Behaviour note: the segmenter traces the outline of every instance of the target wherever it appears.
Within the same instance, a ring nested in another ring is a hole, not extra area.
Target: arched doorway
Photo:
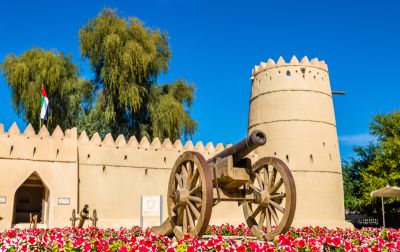
[[[47,214],[46,211],[48,204],[49,192],[47,188],[42,181],[38,174],[36,173],[31,174],[17,190],[15,196],[14,213],[13,224],[25,223],[29,223],[30,217],[30,213],[32,216],[37,215],[38,219],[38,223],[46,223]]]

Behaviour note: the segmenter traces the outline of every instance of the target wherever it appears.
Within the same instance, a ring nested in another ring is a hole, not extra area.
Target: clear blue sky
[[[86,62],[81,59],[79,54],[78,31],[89,19],[95,17],[103,7],[117,8],[119,14],[125,16],[137,16],[149,26],[169,33],[171,46],[173,54],[168,74],[160,78],[160,82],[172,81],[181,77],[196,84],[197,90],[192,114],[199,124],[199,129],[192,140],[220,142],[235,142],[246,134],[250,89],[249,79],[252,67],[270,57],[276,59],[281,55],[287,60],[294,54],[300,58],[306,55],[310,58],[317,57],[326,61],[329,66],[332,90],[345,90],[347,95],[334,97],[336,117],[342,157],[350,157],[352,145],[362,145],[368,141],[368,125],[374,114],[389,112],[399,108],[400,94],[399,70],[400,64],[400,4],[396,1],[213,1],[187,0],[172,1],[162,0],[134,1],[52,1],[48,0],[22,1],[2,1],[0,11],[0,60],[11,52],[18,55],[33,47],[58,50],[72,54],[75,62],[80,65],[82,76],[91,77]],[[4,78],[0,78],[0,99],[2,103],[0,118],[6,129],[15,121],[22,125],[26,124],[14,113],[10,100],[10,92]]]

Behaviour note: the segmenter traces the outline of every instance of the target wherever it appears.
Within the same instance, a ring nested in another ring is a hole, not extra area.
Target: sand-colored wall
[[[175,161],[183,151],[197,151],[203,154],[206,159],[223,149],[222,143],[215,147],[211,142],[205,146],[200,141],[194,146],[190,140],[183,147],[180,140],[172,144],[168,138],[162,143],[156,138],[151,144],[145,137],[139,142],[133,137],[127,142],[121,134],[115,141],[108,134],[103,140],[96,134],[89,139],[84,133],[79,139],[79,176],[80,206],[87,204],[95,207],[99,215],[99,226],[115,227],[136,225],[140,225],[140,202],[141,196],[156,195],[162,195],[163,201],[163,218],[168,217],[167,204],[167,192],[170,173]],[[242,210],[237,204],[227,203],[222,203],[213,210],[212,224],[220,224],[230,222],[240,223],[244,222]],[[143,222],[144,227],[159,224],[159,218],[146,217]]]
[[[46,202],[45,217],[42,226],[54,227],[59,226],[69,226],[72,209],[81,209],[87,203],[91,212],[96,209],[99,219],[98,225],[102,227],[127,227],[140,224],[140,202],[141,196],[155,195],[162,195],[163,200],[162,209],[164,219],[168,217],[167,204],[167,194],[169,175],[175,161],[183,151],[197,151],[203,154],[206,159],[225,148],[222,144],[213,145],[211,142],[205,145],[201,142],[193,144],[190,140],[183,146],[180,140],[173,143],[167,138],[162,144],[158,139],[154,139],[151,144],[145,137],[139,142],[133,137],[127,142],[121,134],[115,141],[109,133],[103,140],[97,133],[89,138],[84,131],[78,138],[75,129],[67,130],[65,135],[59,127],[50,135],[44,126],[37,135],[30,125],[21,134],[15,122],[6,133],[0,124],[0,196],[6,196],[6,204],[0,204],[0,217],[4,218],[0,223],[0,229],[11,228],[13,221],[15,192],[29,176],[33,174],[40,178],[49,193],[48,206]],[[244,222],[242,210],[236,203],[222,203],[214,208],[211,223],[220,224],[228,222],[236,224]],[[151,226],[159,223],[159,217],[146,217],[143,221],[143,226]],[[67,198],[71,201],[69,205],[58,205],[58,198]]]
[[[344,219],[344,209],[342,175],[335,118],[328,71],[325,62],[314,59],[310,62],[305,56],[300,63],[295,56],[288,64],[281,57],[276,63],[271,59],[266,63],[262,63],[253,69],[248,132],[257,129],[263,130],[267,136],[267,144],[254,151],[258,157],[267,156],[276,156],[285,162],[289,167],[295,179],[297,195],[297,206],[293,226],[316,225],[334,227],[345,227],[350,226]]]
[[[69,130],[65,136],[59,127],[55,131],[51,136],[44,126],[37,136],[30,125],[21,134],[15,122],[11,127],[8,132],[4,132],[1,124],[0,130],[0,196],[6,197],[6,204],[0,204],[0,216],[4,218],[0,223],[0,229],[10,228],[12,224],[14,209],[14,199],[16,191],[24,182],[29,177],[33,174],[40,178],[46,188],[48,195],[45,203],[45,214],[43,224],[47,226],[64,226],[69,225],[69,217],[73,208],[76,208],[77,200],[77,158],[76,151],[77,145],[76,130]],[[70,205],[58,205],[58,198],[70,198]]]

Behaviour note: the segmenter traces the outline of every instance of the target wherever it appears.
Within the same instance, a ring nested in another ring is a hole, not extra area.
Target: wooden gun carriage
[[[92,226],[96,227],[98,219],[97,215],[97,211],[95,208],[93,211],[92,217],[89,216],[89,207],[86,203],[81,211],[80,210],[79,216],[76,216],[76,213],[74,208],[72,211],[72,215],[70,219],[72,228],[73,227],[75,227],[76,223],[76,221],[79,221],[77,227],[77,228],[81,228],[83,227],[86,220],[88,220],[92,222]]]
[[[246,223],[250,228],[253,235],[260,239],[264,238],[271,239],[277,235],[288,230],[293,220],[296,204],[296,192],[294,180],[289,169],[285,163],[276,157],[264,157],[252,164],[250,159],[246,157],[256,148],[266,143],[266,135],[261,131],[255,130],[245,139],[219,153],[206,161],[200,153],[188,151],[181,154],[173,166],[169,181],[167,198],[168,210],[168,218],[160,226],[156,227],[153,232],[170,236],[174,235],[179,239],[183,238],[184,234],[201,237],[207,229],[212,214],[212,207],[223,201],[235,201],[242,205]]]

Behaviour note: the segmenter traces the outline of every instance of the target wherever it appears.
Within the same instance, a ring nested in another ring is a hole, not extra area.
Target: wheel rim
[[[286,232],[290,227],[294,216],[296,205],[296,190],[294,180],[289,169],[285,163],[277,158],[270,157],[261,159],[254,164],[252,170],[252,178],[247,185],[250,191],[254,195],[254,200],[244,200],[243,208],[246,221],[252,232],[259,239],[263,238],[272,239],[278,234]]]
[[[173,231],[176,237],[181,240],[186,233],[194,236],[201,236],[207,229],[211,215],[213,203],[212,197],[213,195],[213,189],[211,175],[206,162],[203,156],[196,152],[185,152],[176,161],[172,170],[169,182],[168,193],[168,211],[171,222],[173,226]]]
[[[75,213],[75,209],[73,209],[72,212],[72,217],[70,218],[72,227],[75,227],[75,217],[76,219]]]
[[[93,220],[92,224],[95,228],[97,224],[97,219],[98,221],[97,216],[97,212],[95,208],[93,211]]]

